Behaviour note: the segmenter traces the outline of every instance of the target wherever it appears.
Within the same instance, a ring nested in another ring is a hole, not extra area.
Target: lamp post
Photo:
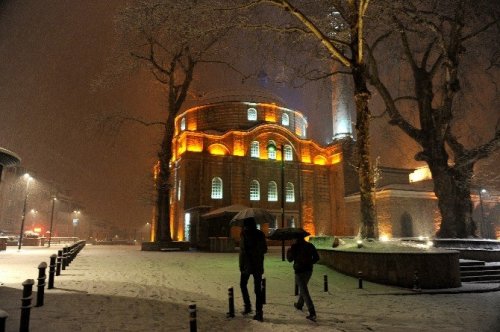
[[[284,172],[285,168],[284,157],[284,146],[280,144],[281,160],[281,228],[285,228],[285,179]],[[285,261],[285,242],[286,241],[282,240],[282,261]],[[276,146],[272,143],[271,143],[266,147],[270,151],[276,151],[278,150]]]
[[[26,180],[26,189],[24,202],[23,209],[21,225],[20,232],[18,247],[18,250],[21,250],[23,237],[26,214],[27,201],[29,194],[29,187],[30,183],[33,178],[27,173],[23,176]]]
[[[486,238],[485,234],[486,232],[484,211],[482,195],[483,194],[487,193],[486,189],[483,188],[479,190],[479,195],[481,214],[481,234],[483,238]]]
[[[78,216],[80,213],[80,211],[78,210],[74,210],[73,212],[75,215],[75,219],[74,217],[72,221],[73,225],[73,237],[75,237],[76,232],[76,228],[79,222]]]
[[[54,195],[51,200],[52,202],[51,213],[51,217],[49,233],[48,247],[50,247],[51,243],[52,234],[53,230],[53,222],[54,214],[55,202],[57,199]]]

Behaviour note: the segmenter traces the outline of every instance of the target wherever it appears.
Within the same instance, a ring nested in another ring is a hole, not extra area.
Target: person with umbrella
[[[251,304],[249,294],[247,287],[248,281],[252,274],[254,283],[254,290],[256,298],[256,313],[252,319],[263,322],[263,296],[261,282],[262,284],[262,276],[264,272],[264,255],[267,251],[267,246],[265,236],[263,232],[257,229],[255,218],[251,217],[243,220],[243,229],[241,233],[240,241],[239,267],[241,272],[240,279],[240,287],[244,303],[244,315],[251,313]]]
[[[319,256],[315,247],[312,243],[305,241],[304,237],[306,233],[300,233],[296,235],[296,241],[287,251],[287,260],[290,262],[294,261],[293,266],[295,273],[295,282],[299,290],[298,301],[294,303],[294,307],[301,311],[305,302],[306,305],[310,314],[306,318],[312,321],[316,321],[316,311],[308,290],[308,283],[312,275],[313,268],[313,264],[319,261]]]

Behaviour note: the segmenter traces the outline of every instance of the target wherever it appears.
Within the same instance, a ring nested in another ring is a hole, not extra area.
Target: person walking
[[[246,315],[252,312],[251,303],[247,286],[250,276],[253,276],[254,284],[254,290],[256,298],[256,312],[253,319],[263,322],[263,305],[262,280],[262,276],[264,272],[264,254],[267,253],[267,246],[265,236],[263,232],[257,229],[256,223],[254,218],[247,218],[243,220],[243,229],[241,233],[240,241],[239,267],[241,272],[240,279],[240,287],[244,303],[244,310],[242,314]]]
[[[290,262],[294,261],[293,266],[295,274],[295,282],[298,287],[299,292],[298,299],[294,306],[297,310],[302,310],[305,302],[308,309],[309,315],[305,317],[312,321],[316,321],[316,311],[308,290],[308,283],[312,275],[313,269],[313,265],[319,260],[319,256],[315,247],[313,244],[306,241],[303,236],[298,236],[295,242],[287,251],[287,260]]]

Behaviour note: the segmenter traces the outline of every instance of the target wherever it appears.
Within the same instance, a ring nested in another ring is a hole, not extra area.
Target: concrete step
[[[470,276],[475,276],[492,275],[496,275],[500,276],[500,269],[495,270],[485,269],[484,270],[468,271],[461,271],[460,273],[461,277]]]
[[[481,271],[486,269],[489,270],[500,270],[500,265],[479,265],[475,266],[461,266],[460,269],[461,273],[463,271]]]
[[[492,282],[500,282],[500,275],[480,275],[478,276],[462,276],[461,279],[462,282],[487,282],[485,281]]]
[[[467,266],[476,266],[485,265],[485,263],[484,261],[470,260],[466,260],[460,259],[459,263],[460,267]]]

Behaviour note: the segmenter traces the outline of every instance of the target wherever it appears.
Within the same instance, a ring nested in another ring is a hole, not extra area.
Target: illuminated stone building
[[[237,204],[252,207],[264,208],[275,214],[277,222],[269,228],[281,227],[281,204],[285,198],[285,226],[302,227],[314,235],[353,234],[353,226],[345,223],[344,194],[344,180],[342,150],[341,144],[321,145],[307,137],[307,119],[298,111],[287,108],[275,97],[269,95],[248,94],[239,96],[227,95],[209,100],[176,116],[171,179],[173,186],[171,201],[171,233],[174,240],[193,241],[192,237],[203,212]],[[284,197],[282,195],[281,171],[284,175]],[[277,146],[277,150],[270,149],[269,146]]]
[[[327,235],[346,236],[357,235],[361,218],[358,179],[352,160],[354,141],[352,137],[351,114],[346,121],[338,113],[333,117],[334,141],[326,146],[307,138],[308,121],[301,112],[286,107],[282,101],[267,92],[259,91],[209,97],[176,117],[171,168],[171,218],[170,231],[173,240],[188,241],[197,247],[210,236],[239,238],[229,226],[229,220],[242,206],[264,208],[276,216],[276,223],[264,227],[281,228],[281,207],[284,203],[284,227],[302,227],[315,236]],[[377,184],[376,201],[377,229],[379,237],[432,237],[438,229],[441,220],[428,170],[379,167],[380,177]],[[498,237],[499,222],[495,221],[485,230],[480,229],[480,235],[491,238]],[[498,207],[498,195],[483,202],[487,212]],[[207,215],[219,210],[224,211],[218,220],[207,220]],[[478,221],[495,218],[497,214],[478,216],[476,207],[474,219]],[[347,115],[350,105],[337,105],[333,99],[332,110],[342,108]],[[217,229],[200,235],[207,224]],[[156,227],[154,217],[151,232],[153,241]],[[478,206],[479,199],[473,196],[474,204]],[[269,149],[268,146],[276,146],[277,150]],[[284,184],[281,179],[283,170]]]

